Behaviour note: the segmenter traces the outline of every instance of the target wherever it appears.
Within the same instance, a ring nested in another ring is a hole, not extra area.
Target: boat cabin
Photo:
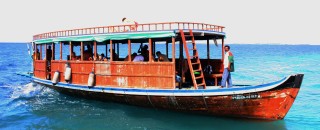
[[[208,86],[218,86],[222,76],[223,68],[222,62],[224,55],[224,42],[225,34],[223,31],[224,27],[222,26],[201,23],[183,22],[169,22],[165,23],[152,23],[132,25],[123,25],[86,28],[51,32],[35,35],[33,39],[34,78],[53,80],[55,73],[58,73],[58,82],[67,82],[67,83],[87,86],[91,75],[91,80],[95,83],[92,87],[96,86],[122,88],[163,89],[208,89]]]

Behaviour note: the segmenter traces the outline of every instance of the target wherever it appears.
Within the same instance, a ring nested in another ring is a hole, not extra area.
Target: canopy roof
[[[58,37],[43,39],[35,40],[34,43],[39,44],[50,43],[54,42],[69,41],[93,41],[102,42],[108,40],[116,40],[133,39],[137,39],[156,38],[171,37],[175,36],[175,32],[171,30],[172,31],[155,31],[139,32],[129,33],[131,32],[125,33],[114,33],[104,34],[86,35],[71,36],[65,37]]]

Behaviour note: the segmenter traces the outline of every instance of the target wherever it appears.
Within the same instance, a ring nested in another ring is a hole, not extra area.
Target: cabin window
[[[46,56],[45,50],[46,52],[45,44],[41,44],[40,47],[41,45],[40,54],[41,52],[40,60],[45,60],[45,54]]]
[[[43,59],[50,61],[51,61],[53,57],[52,56],[52,44],[45,44],[44,46],[46,50],[44,51],[45,55],[45,58]]]
[[[54,43],[55,47],[54,51],[55,59],[53,60],[60,60],[60,42],[56,42]]]
[[[122,44],[119,43],[116,48],[117,51],[119,46],[119,53],[117,53],[119,57],[119,60],[122,61],[126,60],[126,58],[127,58],[129,53],[128,52],[129,47],[127,41],[126,43],[122,43]]]
[[[215,40],[210,39],[209,42],[209,53],[210,59],[222,59],[222,48],[221,39],[219,40],[217,40],[217,46],[214,41]]]
[[[172,61],[172,45],[171,41],[169,42],[162,41],[160,42],[154,42],[156,43],[154,47],[155,48],[153,52],[153,55],[155,59],[155,61],[164,62],[168,62]],[[157,54],[158,53],[160,54]]]
[[[105,43],[107,42],[97,42],[97,59],[95,60],[102,61],[107,61],[107,56],[106,53],[107,55],[106,50],[107,48],[105,47],[109,46]]]
[[[175,53],[175,57],[179,59],[180,55],[180,42],[178,41],[176,41],[175,46],[175,51],[176,49]]]
[[[93,58],[94,54],[94,44],[91,40],[90,42],[83,42],[83,60],[85,61],[89,61],[94,60],[94,56]],[[80,52],[81,54],[81,49]]]
[[[70,49],[69,42],[63,42],[62,47],[62,60],[69,60],[70,56],[69,57],[70,53]]]
[[[74,52],[71,52],[75,54],[71,54],[72,58],[71,56],[71,60],[81,60],[81,43],[79,42],[72,42],[72,47],[73,45],[72,51]]]

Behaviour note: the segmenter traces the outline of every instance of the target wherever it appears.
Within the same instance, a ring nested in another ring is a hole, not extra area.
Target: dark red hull
[[[156,108],[161,109],[166,109],[178,111],[199,113],[208,115],[221,116],[233,117],[250,118],[258,119],[277,120],[284,118],[291,107],[299,91],[303,77],[303,74],[297,74],[290,77],[279,85],[269,90],[239,94],[223,95],[215,95],[207,96],[209,95],[199,96],[172,96],[150,95],[117,94],[113,93],[98,92],[86,91],[78,89],[71,89],[63,87],[59,87],[52,85],[44,84],[60,92],[65,93],[70,95],[79,96],[91,99],[96,99],[104,101],[110,101],[122,103],[139,106]],[[37,82],[35,79],[35,82],[42,84],[42,82]]]

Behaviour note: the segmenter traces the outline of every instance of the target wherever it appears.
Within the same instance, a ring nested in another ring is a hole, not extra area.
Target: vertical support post
[[[105,55],[107,59],[108,56],[108,49],[107,40],[106,42],[106,46]]]
[[[112,40],[110,40],[110,61],[113,61],[113,47]]]
[[[171,61],[173,64],[173,68],[172,66],[173,70],[172,72],[173,76],[173,80],[172,78],[173,83],[173,87],[175,90],[176,86],[176,71],[175,56],[175,39],[173,36],[171,41],[172,45],[172,53],[171,51],[172,56],[170,57],[172,57],[172,61]]]
[[[210,56],[210,52],[209,39],[207,39],[207,58],[209,62]]]
[[[155,54],[155,41],[151,42],[153,43],[152,47],[153,53],[151,54]]]
[[[224,47],[224,38],[222,38],[222,61],[224,61],[224,50],[225,52]]]
[[[175,51],[176,53],[175,48],[175,39],[176,38],[172,37],[172,62],[176,63],[175,62]]]
[[[168,41],[166,41],[166,54],[168,57]]]
[[[73,51],[72,42],[70,40],[69,45],[69,49],[70,47],[69,51],[70,49],[69,54],[69,60],[73,59],[72,58],[72,56],[71,56]]]
[[[132,61],[131,58],[131,40],[129,38],[128,43],[128,61],[131,62]]]
[[[40,44],[40,57],[39,55],[40,59],[37,60],[42,60],[42,46],[44,45]]]
[[[46,58],[48,58],[47,53],[47,44],[45,44],[45,60],[49,60]]]
[[[58,42],[60,43],[60,60],[62,60],[62,42]]]
[[[180,70],[179,69],[181,76],[181,83],[180,81],[179,89],[181,89],[181,86],[182,84],[185,80],[185,75],[183,71],[185,66],[184,65],[183,49],[183,43],[181,39],[179,42],[179,62],[180,68],[179,66]]]
[[[55,43],[53,41],[52,46],[52,59],[50,60],[55,60]]]
[[[153,39],[149,38],[149,45],[150,49],[149,54],[149,59],[148,59],[150,63],[152,60],[152,51],[153,47],[152,44],[152,40]]]
[[[48,67],[47,69],[48,64],[47,60],[48,62],[47,48],[47,44],[45,44],[45,61],[44,59],[45,63],[45,79],[48,79],[48,74],[47,76]]]
[[[117,51],[118,57],[120,55],[119,50],[119,43],[117,43]]]
[[[97,44],[95,40],[94,42],[94,59],[98,58],[97,57]]]
[[[80,45],[81,43],[80,48],[80,55],[81,59],[79,60],[83,61],[84,59],[83,53],[84,51],[83,41],[81,41]]]

